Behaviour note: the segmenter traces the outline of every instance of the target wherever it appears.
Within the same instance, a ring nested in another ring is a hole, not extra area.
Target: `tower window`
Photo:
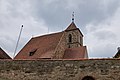
[[[69,34],[69,42],[72,42],[72,36],[73,35]]]

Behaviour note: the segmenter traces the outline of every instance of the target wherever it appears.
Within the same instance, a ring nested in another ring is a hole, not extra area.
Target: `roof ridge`
[[[38,36],[34,37],[31,38],[36,38],[49,36],[62,33],[65,31],[60,31],[62,32],[59,32],[48,34]]]

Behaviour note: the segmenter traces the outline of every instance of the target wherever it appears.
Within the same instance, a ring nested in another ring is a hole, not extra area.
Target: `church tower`
[[[69,48],[73,48],[83,46],[83,34],[81,32],[76,26],[74,22],[72,22],[65,31],[66,33],[66,37],[67,47]]]
[[[70,48],[74,48],[78,47],[83,46],[83,35],[79,29],[80,28],[77,28],[74,22],[74,12],[72,15],[72,22],[67,28],[65,31],[66,35],[66,39],[67,47]]]

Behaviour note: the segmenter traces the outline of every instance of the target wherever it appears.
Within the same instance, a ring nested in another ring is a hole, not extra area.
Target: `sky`
[[[55,32],[64,31],[62,30],[66,29],[71,22],[72,12],[76,13],[75,14],[75,23],[76,25],[81,31],[84,35],[84,45],[86,45],[88,50],[89,57],[92,58],[109,58],[113,57],[116,53],[117,49],[120,45],[120,0],[0,0],[0,47],[2,47],[12,58],[14,53],[18,37],[21,27],[21,25],[24,25],[19,43],[16,54],[19,52],[32,37],[48,34]]]

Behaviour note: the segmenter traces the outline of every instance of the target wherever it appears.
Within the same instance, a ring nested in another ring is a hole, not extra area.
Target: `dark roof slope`
[[[32,38],[24,47],[17,55],[15,58],[16,59],[29,59],[44,58],[51,58],[54,50],[56,47],[63,33],[64,32],[60,32],[58,33],[50,34],[36,37]]]
[[[11,57],[7,55],[7,54],[0,46],[0,59],[11,59]]]

